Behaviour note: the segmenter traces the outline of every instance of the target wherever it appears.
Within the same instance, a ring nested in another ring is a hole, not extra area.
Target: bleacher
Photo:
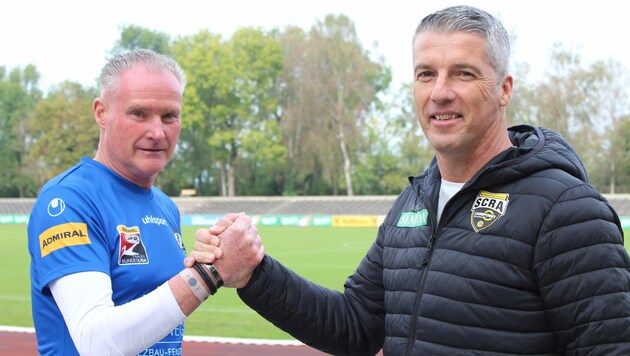
[[[173,198],[179,207],[182,214],[223,214],[227,212],[245,212],[251,215],[316,215],[320,214],[341,215],[385,215],[393,203],[395,196],[369,196],[347,197],[317,197],[313,196],[303,197],[215,197],[211,198],[201,197]]]
[[[10,215],[14,215],[29,214],[36,199],[32,198],[0,198],[0,215],[5,214]]]
[[[230,212],[245,212],[251,215],[316,215],[320,214],[341,215],[385,215],[395,200],[396,196],[299,196],[297,197],[174,197],[173,199],[180,209],[182,215],[207,214],[217,214],[221,215]],[[35,198],[0,198],[0,215],[7,214],[15,215],[24,214],[30,214]],[[630,217],[630,194],[605,196],[617,211],[620,216]]]
[[[328,214],[351,215],[385,215],[393,202],[396,196],[369,196],[347,197],[343,196],[335,197],[328,196],[324,197],[197,197],[176,197],[172,198],[178,206],[182,215],[207,214],[224,214],[230,212],[245,212],[251,215],[261,215],[265,214],[280,215],[307,215]],[[35,198],[0,198],[0,214],[30,214]]]

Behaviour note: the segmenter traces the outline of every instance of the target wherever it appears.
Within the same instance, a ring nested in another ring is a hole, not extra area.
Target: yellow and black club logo
[[[479,232],[489,227],[497,221],[500,217],[504,215],[507,209],[509,201],[509,194],[501,193],[493,193],[485,191],[480,191],[478,195],[475,199],[471,211],[471,225],[476,232]]]

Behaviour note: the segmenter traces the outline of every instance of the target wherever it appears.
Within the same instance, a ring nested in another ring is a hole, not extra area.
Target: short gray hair
[[[177,62],[172,58],[149,49],[135,49],[129,51],[114,55],[102,69],[99,79],[101,94],[102,97],[106,91],[113,91],[117,90],[118,80],[121,74],[125,71],[133,67],[141,65],[156,71],[167,71],[173,74],[180,84],[182,95],[186,85],[186,78],[184,72]]]
[[[466,32],[479,35],[487,41],[486,53],[487,57],[497,76],[498,83],[508,74],[510,58],[510,39],[507,32],[499,20],[487,12],[471,6],[453,6],[435,12],[425,17],[420,23],[417,28],[413,38],[413,44],[419,33],[424,32],[431,31],[447,33],[462,32]]]

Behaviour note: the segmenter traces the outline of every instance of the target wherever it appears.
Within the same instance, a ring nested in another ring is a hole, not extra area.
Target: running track
[[[325,354],[295,341],[239,339],[223,338],[185,337],[183,345],[183,356],[215,355],[230,356],[253,355],[296,356],[320,356]],[[32,328],[4,327],[0,327],[0,355],[5,356],[37,356],[35,335]]]

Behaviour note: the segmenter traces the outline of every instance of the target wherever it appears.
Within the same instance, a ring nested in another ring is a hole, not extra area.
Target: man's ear
[[[103,128],[105,125],[107,110],[107,108],[105,102],[100,98],[96,98],[93,103],[93,111],[95,120],[100,128]]]
[[[511,99],[513,88],[513,77],[509,75],[504,78],[502,84],[501,88],[502,86],[501,106],[505,107],[506,106],[507,106]]]

